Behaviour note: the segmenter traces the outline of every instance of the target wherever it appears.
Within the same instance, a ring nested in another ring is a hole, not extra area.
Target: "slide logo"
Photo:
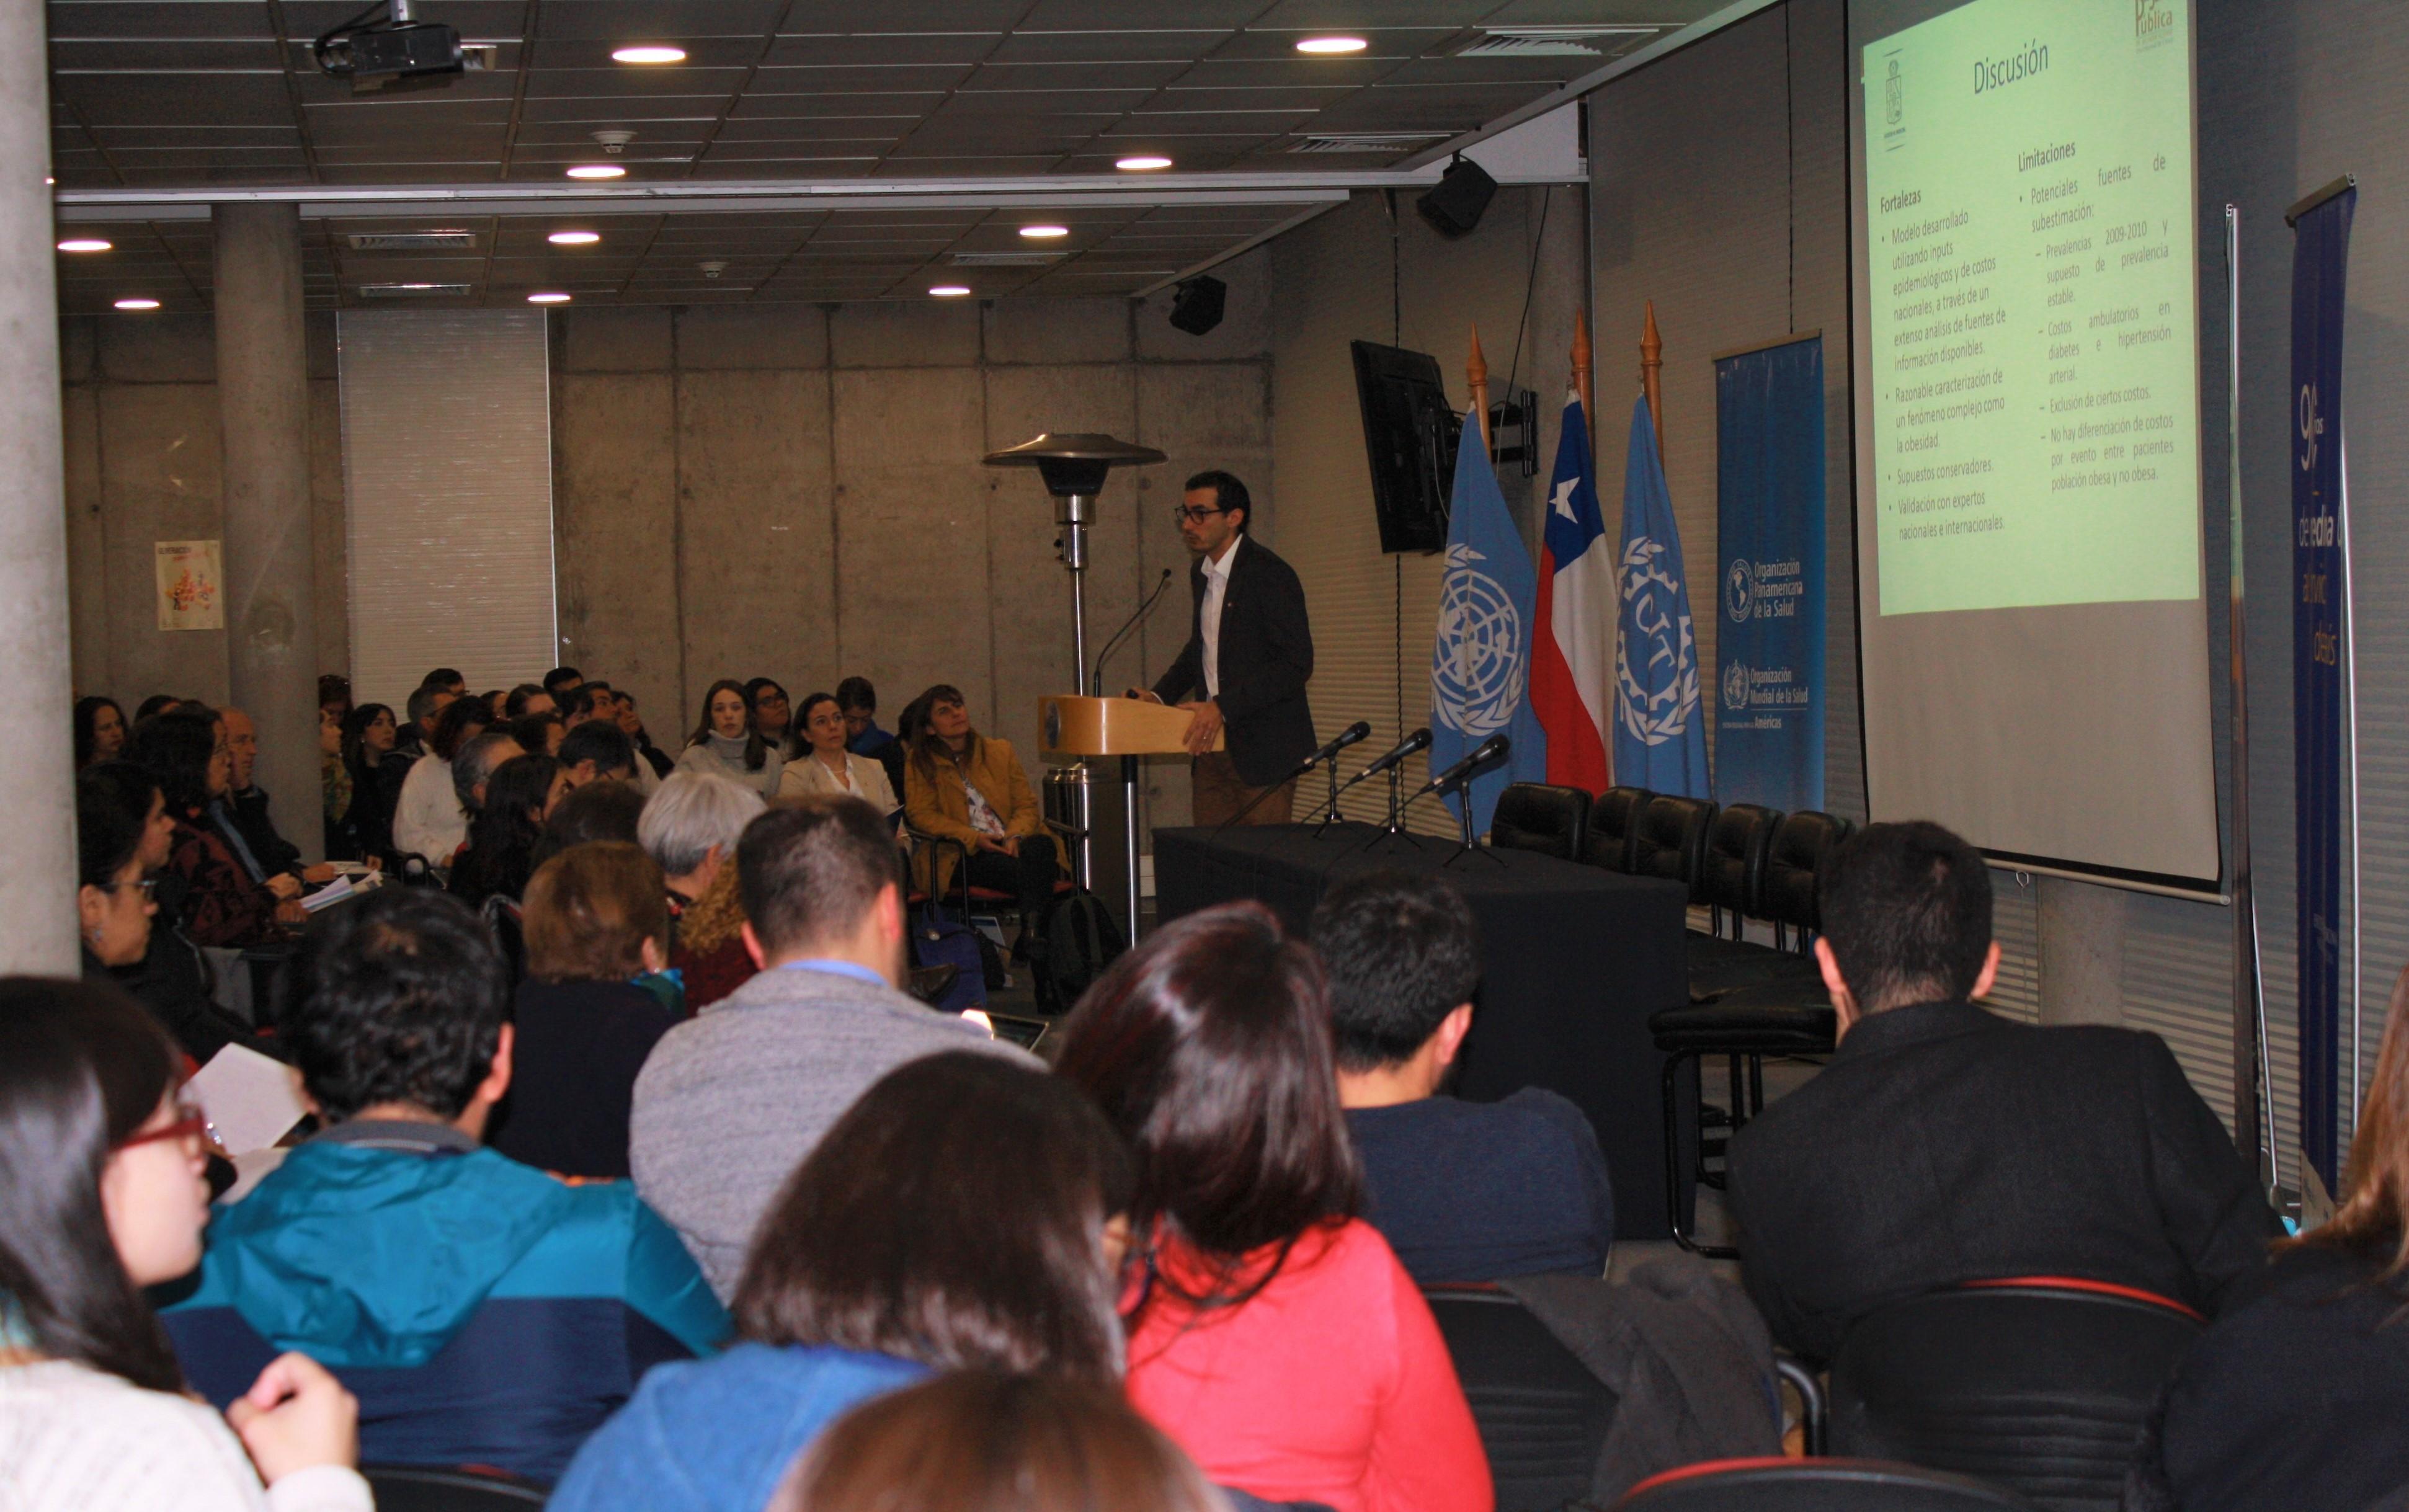
[[[2177,24],[2174,9],[2175,0],[2134,0],[2136,51],[2144,50],[2172,40],[2176,33]]]
[[[1480,738],[1508,726],[1521,703],[1524,687],[1524,642],[1518,610],[1511,597],[1496,579],[1471,567],[1485,556],[1460,542],[1448,550],[1433,669],[1434,696],[1437,713],[1446,724],[1470,737]]]
[[[1898,58],[1889,59],[1884,85],[1885,121],[1887,125],[1895,127],[1901,123],[1903,117],[1903,84]]]

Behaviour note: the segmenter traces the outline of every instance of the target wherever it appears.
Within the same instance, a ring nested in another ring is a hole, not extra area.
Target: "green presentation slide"
[[[2030,606],[2197,598],[2200,586],[2191,0],[1975,0],[1862,49],[1868,310],[1880,612],[1882,615]]]

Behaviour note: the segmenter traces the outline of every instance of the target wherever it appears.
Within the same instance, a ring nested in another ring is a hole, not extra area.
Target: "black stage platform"
[[[1345,824],[1316,835],[1311,826],[1158,829],[1154,848],[1158,917],[1162,921],[1234,898],[1260,899],[1300,932],[1326,885],[1349,874],[1383,867],[1443,876],[1464,894],[1481,932],[1483,981],[1454,1091],[1474,1101],[1493,1101],[1528,1085],[1557,1090],[1587,1113],[1609,1164],[1620,1238],[1666,1239],[1660,1078],[1664,1062],[1647,1030],[1650,1015],[1685,1001],[1683,941],[1685,891],[1678,883],[1625,876],[1527,852],[1496,849],[1460,857],[1455,842],[1425,837],[1388,836],[1375,827]]]

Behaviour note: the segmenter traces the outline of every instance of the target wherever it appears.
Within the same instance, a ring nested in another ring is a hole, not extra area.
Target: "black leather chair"
[[[1718,810],[1713,800],[1657,793],[1641,808],[1636,824],[1630,871],[1633,875],[1656,877],[1680,882],[1694,894],[1705,864],[1707,838]]]
[[[1832,1361],[1828,1400],[1830,1439],[1835,1452],[1898,1459],[1993,1480],[2059,1512],[2115,1508],[2141,1431],[2170,1375],[2205,1325],[2199,1314],[2182,1303],[2134,1289],[2067,1277],[2027,1277],[1971,1285],[1890,1304],[1850,1328]]]
[[[1592,808],[1592,795],[1578,787],[1514,782],[1500,793],[1489,833],[1493,846],[1535,851],[1569,861],[1580,860]]]
[[[1633,870],[1633,856],[1639,813],[1654,796],[1650,790],[1632,786],[1614,786],[1597,797],[1592,806],[1580,860],[1614,871],[1627,873]]]
[[[1589,1491],[1616,1404],[1616,1395],[1511,1295],[1494,1287],[1428,1287],[1423,1293],[1445,1339],[1486,1451],[1495,1488],[1497,1512],[1555,1512]]]
[[[529,1481],[494,1470],[413,1466],[362,1466],[362,1475],[369,1483],[378,1512],[515,1512],[515,1508],[542,1507],[549,1494],[545,1489]]]
[[[2034,1504],[2005,1490],[1961,1476],[1906,1464],[1868,1461],[1768,1458],[1705,1462],[1666,1472],[1640,1483],[1615,1504],[1615,1512],[2039,1512]]]
[[[1685,965],[1691,1001],[1708,1001],[1737,988],[1777,978],[1812,980],[1813,967],[1793,953],[1742,939],[1745,919],[1759,915],[1770,843],[1782,814],[1758,805],[1734,804],[1720,810],[1709,829],[1702,866],[1691,902],[1709,908],[1709,931],[1685,934]]]
[[[1854,829],[1849,821],[1818,811],[1798,811],[1781,817],[1770,837],[1758,905],[1758,915],[1775,924],[1777,947],[1806,953],[1821,925],[1817,890],[1818,878],[1835,850]]]

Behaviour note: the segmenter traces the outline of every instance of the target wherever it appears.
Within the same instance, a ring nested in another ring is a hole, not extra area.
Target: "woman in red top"
[[[1099,979],[1066,1023],[1057,1070],[1092,1096],[1137,1150],[1141,1175],[1130,1226],[1147,1240],[1130,1259],[1128,1391],[1134,1405],[1184,1446],[1213,1479],[1269,1500],[1321,1502],[1342,1512],[1491,1512],[1494,1496],[1483,1449],[1442,1338],[1420,1293],[1377,1231],[1358,1217],[1363,1178],[1337,1102],[1326,988],[1319,960],[1261,905],[1239,902],[1198,913],[1161,929]]]

